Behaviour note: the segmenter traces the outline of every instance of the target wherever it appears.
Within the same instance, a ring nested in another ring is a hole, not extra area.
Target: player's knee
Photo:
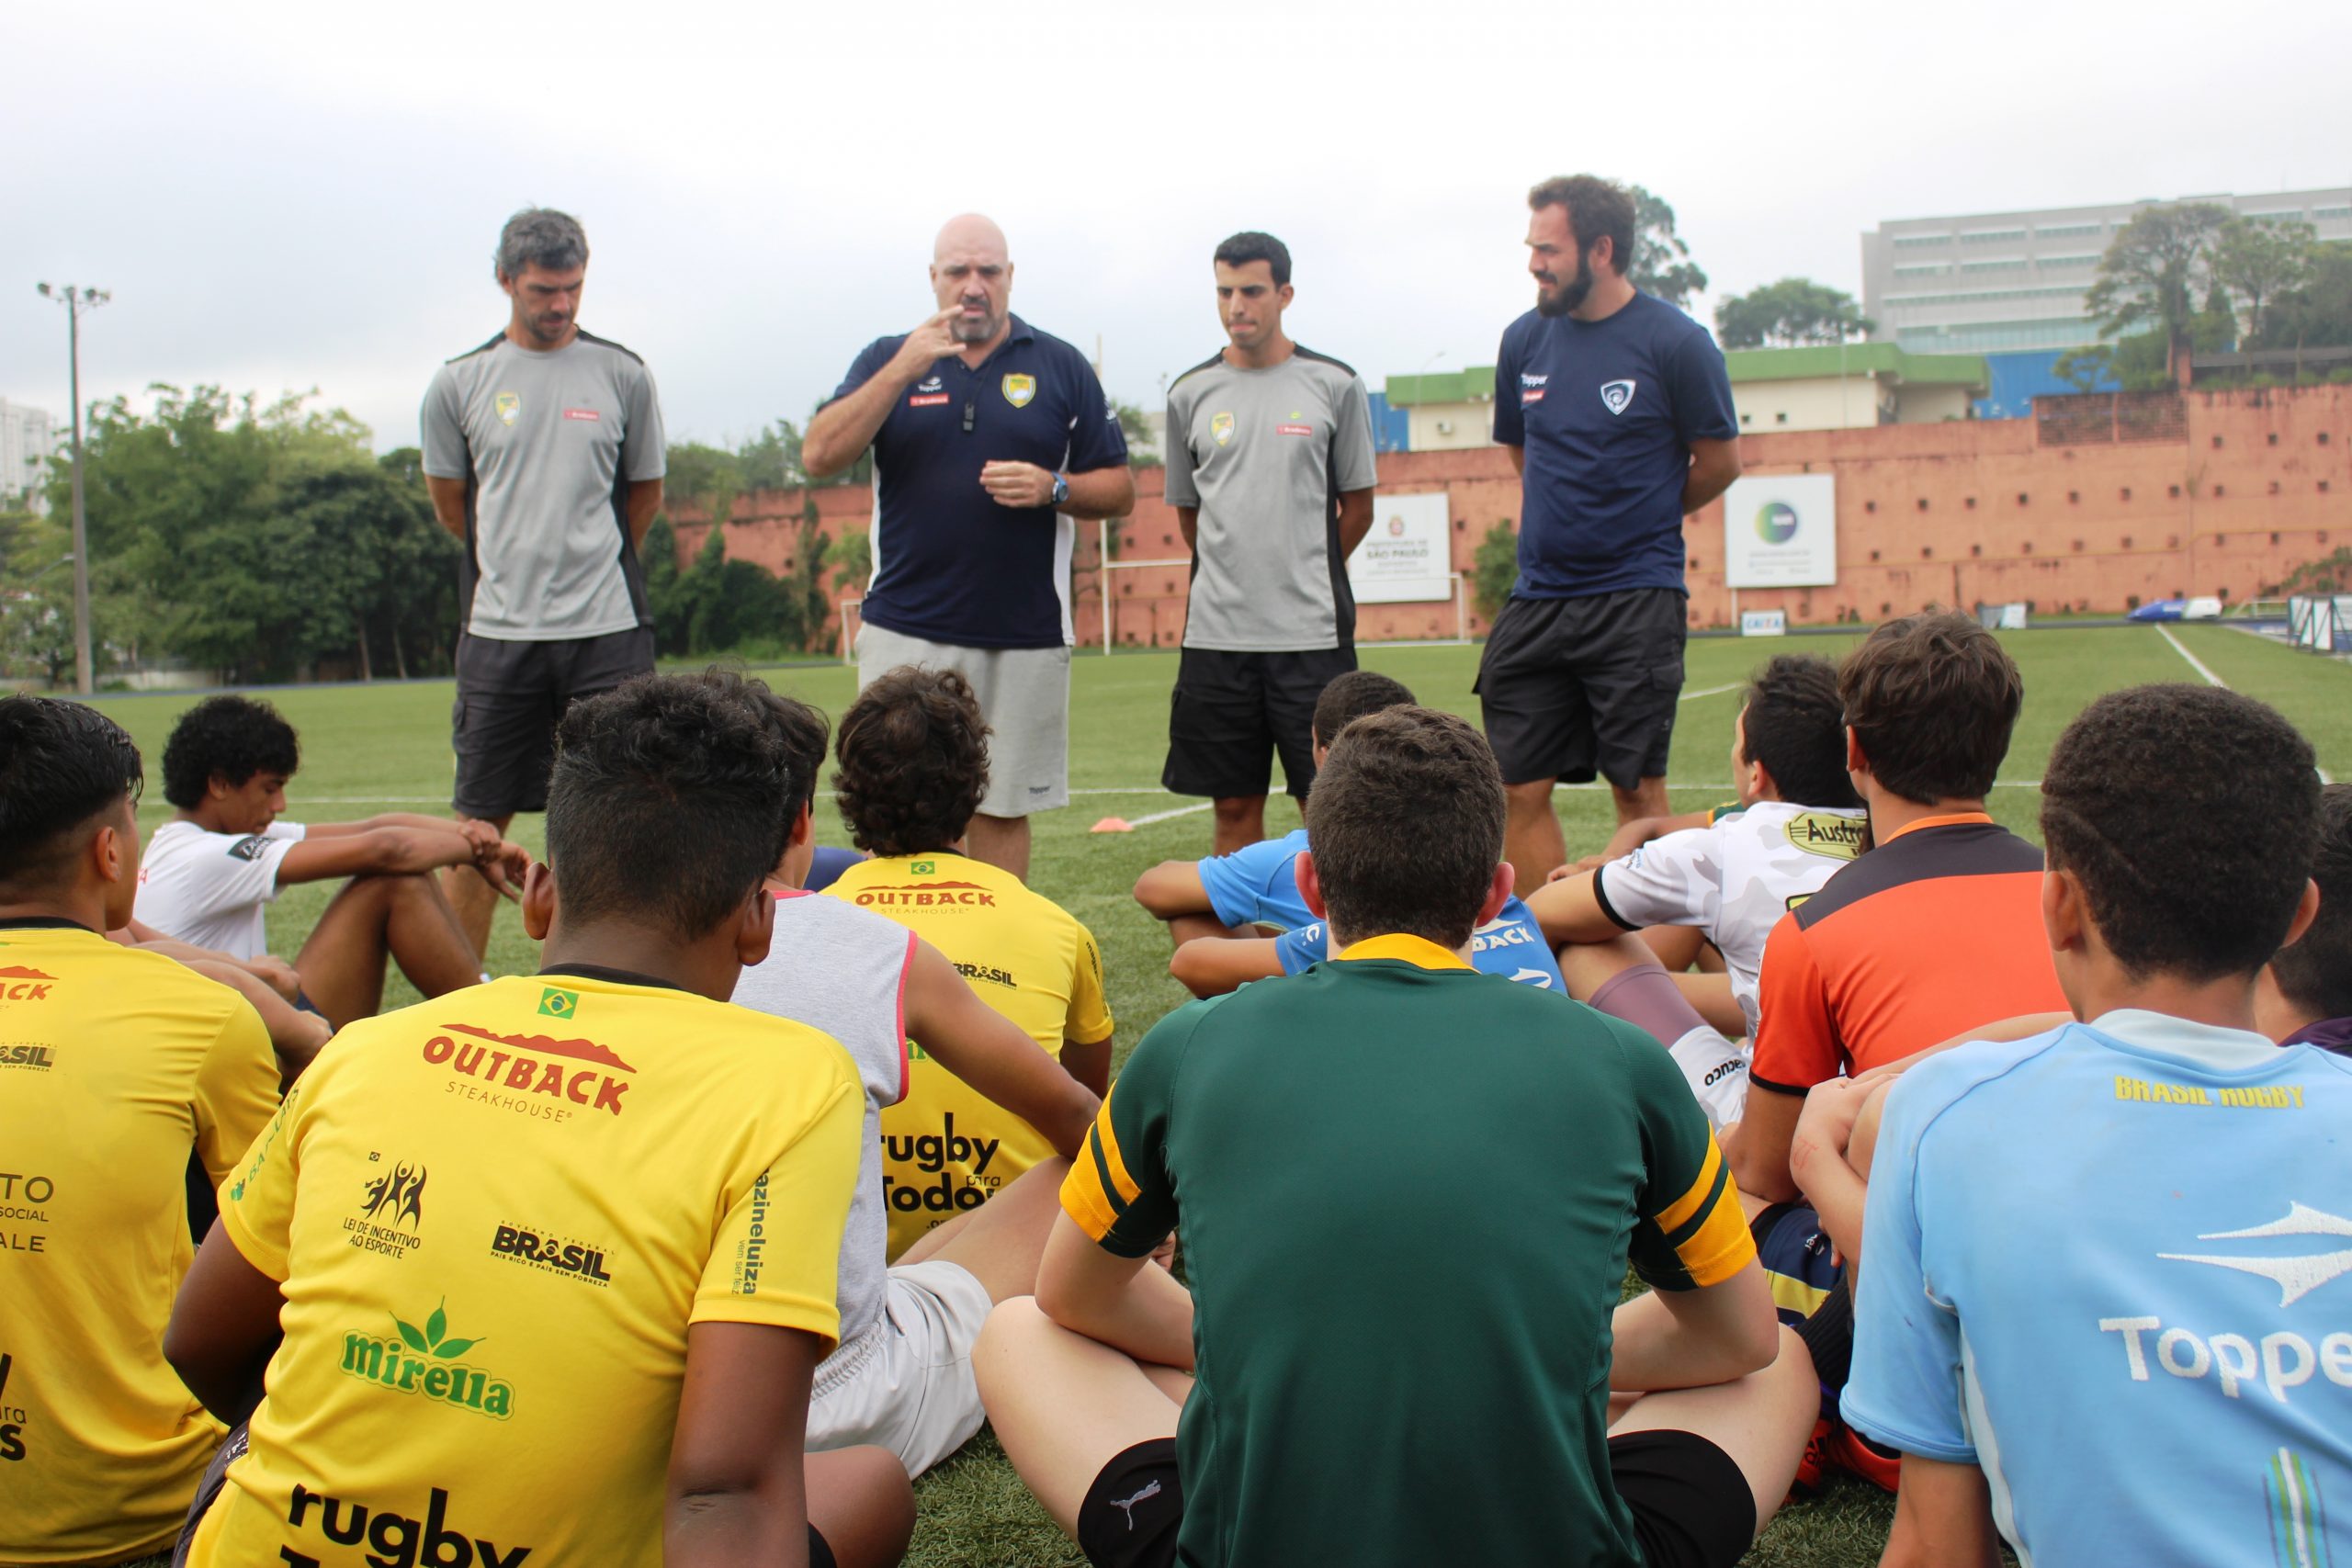
[[[970,1362],[985,1404],[993,1410],[1008,1391],[1019,1389],[1025,1382],[1019,1371],[1060,1330],[1045,1314],[1032,1295],[1007,1298],[992,1309],[976,1340]]]

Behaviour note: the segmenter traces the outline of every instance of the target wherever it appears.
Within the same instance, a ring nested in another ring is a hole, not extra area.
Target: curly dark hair
[[[804,806],[811,801],[830,743],[831,725],[825,714],[797,698],[776,691],[732,666],[714,665],[683,678],[701,681],[757,706],[785,751],[786,774],[783,810],[787,831]]]
[[[841,811],[856,847],[881,857],[938,851],[962,839],[985,793],[989,777],[988,728],[970,683],[956,671],[901,665],[866,684],[842,719],[835,748],[839,767],[833,777]]]
[[[266,770],[290,778],[300,768],[298,734],[268,702],[225,694],[204,698],[183,715],[167,739],[164,755],[164,781],[165,800],[180,809],[193,809],[205,799],[209,783],[216,777],[236,787]]]
[[[1846,767],[1843,707],[1838,695],[1837,668],[1827,660],[1815,656],[1780,655],[1770,660],[1753,674],[1743,694],[1744,761],[1766,768],[1784,802],[1825,808],[1850,808],[1861,805]]]
[[[2352,783],[2325,785],[2322,793],[2320,840],[2311,874],[2319,886],[2321,900],[2316,918],[2301,937],[2270,960],[2273,976],[2283,998],[2301,1013],[2322,1020],[2352,1017]]]
[[[1840,669],[1838,685],[1846,723],[1855,730],[1871,774],[1882,786],[1916,804],[1983,797],[1993,786],[2021,709],[2024,687],[2018,668],[1992,633],[1969,617],[1946,612],[1931,612],[1884,622],[1848,656]]]
[[[1611,270],[1622,277],[1634,265],[1636,207],[1631,193],[1616,183],[1589,175],[1549,178],[1532,188],[1527,200],[1532,212],[1553,205],[1565,208],[1578,253],[1587,254],[1603,236],[1612,241]]]
[[[1385,708],[1414,704],[1416,700],[1409,689],[1393,678],[1374,671],[1357,670],[1341,673],[1328,682],[1318,696],[1310,722],[1313,740],[1328,748],[1353,719]]]
[[[2043,773],[2041,820],[2049,867],[2072,873],[2081,882],[2090,916],[2109,951],[2135,980],[2162,973],[2201,983],[2259,970],[2276,953],[2294,917],[2318,845],[2320,788],[2312,745],[2267,705],[2226,689],[2168,683],[2112,692],[2087,705],[2060,737]]]
[[[103,714],[85,705],[41,696],[17,695],[0,698],[0,888],[27,893],[53,884],[85,840],[79,830],[96,817],[136,800],[143,781],[142,761],[127,733]]]
[[[787,754],[761,700],[764,688],[738,675],[707,672],[698,675],[644,675],[570,707],[559,727],[546,823],[548,859],[566,921],[576,926],[608,919],[655,924],[678,941],[698,940],[735,915],[780,860],[790,824],[783,810],[789,785]]]
[[[1340,732],[1305,806],[1311,852],[1326,902],[1329,928],[1350,942],[1393,932],[1415,934],[1451,949],[1467,944],[1502,852],[1506,800],[1498,764],[1483,735],[1456,716],[1410,705],[1387,708],[1354,720]]]

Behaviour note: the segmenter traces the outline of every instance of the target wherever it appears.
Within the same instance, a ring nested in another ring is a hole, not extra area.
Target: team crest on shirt
[[[501,391],[495,395],[493,402],[494,410],[502,423],[510,427],[515,425],[520,411],[520,400],[518,395],[510,391]]]
[[[1620,415],[1630,403],[1635,392],[1636,384],[1634,379],[1626,378],[1603,383],[1600,389],[1600,394],[1605,406],[1612,415]]]
[[[1235,416],[1230,412],[1221,412],[1213,414],[1210,423],[1210,434],[1213,441],[1219,448],[1229,445],[1235,430]]]
[[[1034,376],[1021,373],[1008,373],[1001,379],[1001,390],[1008,402],[1016,409],[1025,407],[1035,397],[1036,384]]]

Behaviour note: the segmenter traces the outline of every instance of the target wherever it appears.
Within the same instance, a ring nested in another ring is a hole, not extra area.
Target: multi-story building
[[[48,510],[45,487],[47,463],[56,450],[55,423],[48,412],[0,398],[0,510],[28,510],[44,515]]]
[[[1915,353],[2061,350],[2098,342],[2098,324],[2084,302],[2099,261],[2114,236],[2142,209],[2172,202],[2145,198],[2124,203],[1887,221],[1861,236],[1864,312],[1875,323],[1871,336]],[[2352,241],[2352,188],[2335,187],[2258,196],[2191,196],[2173,199],[2224,205],[2241,216],[2307,222],[2323,240]]]

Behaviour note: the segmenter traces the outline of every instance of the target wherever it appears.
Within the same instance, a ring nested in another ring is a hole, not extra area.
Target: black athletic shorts
[[[1283,652],[1245,652],[1184,648],[1171,700],[1169,750],[1163,772],[1163,786],[1174,794],[1218,798],[1259,796],[1269,794],[1272,754],[1280,752],[1288,794],[1304,800],[1314,778],[1312,714],[1323,689],[1334,677],[1358,668],[1354,649],[1351,648]]]
[[[1582,598],[1510,600],[1488,634],[1475,690],[1481,698],[1484,726],[1507,784],[1552,778],[1581,784],[1600,775],[1620,789],[1632,790],[1644,778],[1665,776],[1684,665],[1687,597],[1674,589],[1639,589]]]
[[[231,1431],[203,1474],[179,1537],[169,1558],[170,1568],[186,1568],[200,1523],[225,1486],[225,1472],[232,1462],[247,1450],[247,1427],[242,1424]],[[808,1526],[809,1568],[837,1568],[837,1560],[814,1524]],[[124,1568],[138,1568],[138,1564],[126,1564]]]
[[[1609,1438],[1611,1479],[1632,1516],[1645,1568],[1732,1568],[1749,1549],[1756,1532],[1755,1505],[1746,1477],[1727,1453],[1702,1436],[1680,1430],[1641,1430]],[[1172,1438],[1139,1443],[1116,1456],[1100,1472],[1081,1501],[1077,1518],[1077,1542],[1093,1568],[1170,1568],[1175,1562],[1183,1504]]]
[[[460,634],[456,659],[457,694],[451,720],[458,769],[452,807],[466,816],[491,818],[545,809],[557,722],[572,701],[605,692],[654,668],[654,637],[650,627],[592,637],[544,642],[506,641]]]

